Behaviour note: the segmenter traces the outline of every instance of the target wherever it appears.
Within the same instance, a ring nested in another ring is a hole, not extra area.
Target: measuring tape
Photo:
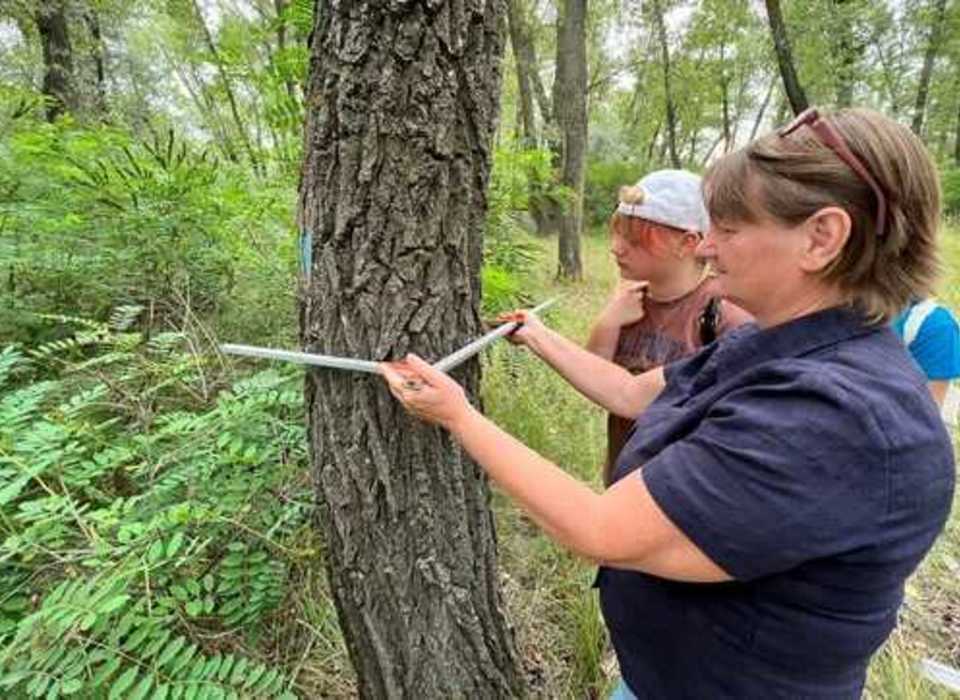
[[[244,345],[232,344],[222,344],[219,349],[226,354],[238,355],[277,360],[313,366],[344,370],[380,374],[379,363],[373,361]],[[483,350],[487,346],[517,329],[522,324],[514,321],[503,324],[433,364],[436,369],[447,372]],[[537,314],[547,309],[556,302],[558,298],[553,298],[532,309],[530,313]]]

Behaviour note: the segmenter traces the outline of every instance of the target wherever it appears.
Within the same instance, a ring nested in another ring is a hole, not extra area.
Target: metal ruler
[[[222,353],[277,360],[319,367],[380,374],[379,363],[373,361],[244,345],[232,344],[224,344],[220,346]],[[509,334],[518,328],[521,324],[517,322],[507,322],[433,364],[440,371],[447,372],[483,350],[498,339]],[[531,313],[536,314],[545,310],[556,302],[558,298],[553,298],[531,309]]]

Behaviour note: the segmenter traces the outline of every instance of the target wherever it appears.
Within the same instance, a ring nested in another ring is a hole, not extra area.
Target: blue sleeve
[[[924,320],[914,341],[909,347],[910,354],[921,368],[929,380],[933,381],[954,379],[960,376],[960,327],[950,311],[943,307],[939,307]]]
[[[715,404],[690,436],[667,447],[639,470],[652,497],[667,516],[709,558],[737,580],[749,580],[793,568],[804,562],[869,545],[886,508],[885,442],[867,407],[846,396],[827,381],[808,375],[804,378],[786,376],[732,392]]]

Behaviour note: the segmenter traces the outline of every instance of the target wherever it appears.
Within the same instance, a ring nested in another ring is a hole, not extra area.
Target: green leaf
[[[74,678],[63,682],[60,689],[60,692],[65,695],[69,695],[81,689],[84,684],[82,680],[78,678]]]
[[[194,600],[187,603],[185,607],[187,614],[191,617],[196,617],[200,615],[203,611],[203,606],[202,601]]]
[[[121,663],[121,659],[118,657],[113,657],[102,666],[101,666],[91,682],[90,687],[94,688],[98,687],[120,667]]]
[[[127,700],[142,700],[145,698],[153,684],[154,677],[148,673],[141,681],[128,697]]]
[[[166,699],[171,688],[170,684],[163,684],[156,688],[153,695],[152,694],[151,700],[166,700]]]
[[[176,532],[167,545],[166,552],[166,556],[169,558],[173,558],[182,545],[184,537],[183,532],[179,531]]]
[[[157,667],[162,667],[173,659],[180,651],[183,647],[186,641],[184,637],[178,636],[165,647],[163,651],[158,657],[156,661]]]
[[[231,654],[229,654],[224,658],[223,662],[218,670],[217,677],[218,681],[225,681],[235,661],[235,657]]]
[[[115,700],[122,697],[125,691],[133,684],[137,677],[138,668],[135,666],[130,668],[119,677],[113,684],[109,693],[108,700]]]
[[[126,594],[120,594],[111,598],[99,606],[98,611],[101,614],[106,615],[122,607],[130,598],[130,596]]]
[[[31,675],[30,671],[24,670],[19,670],[3,676],[0,676],[0,688],[6,688],[15,685],[25,678]]]
[[[164,544],[162,540],[156,540],[149,549],[147,553],[147,559],[149,563],[156,563],[162,559],[164,555]]]

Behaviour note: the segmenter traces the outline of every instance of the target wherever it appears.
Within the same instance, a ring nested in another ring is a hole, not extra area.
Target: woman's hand
[[[497,319],[498,323],[516,322],[520,325],[513,332],[506,336],[507,340],[513,344],[531,347],[546,332],[546,327],[536,315],[526,310],[518,310],[502,314]]]
[[[645,281],[636,281],[620,280],[605,308],[601,313],[600,322],[609,327],[614,327],[618,328],[635,323],[643,319],[645,315],[644,304],[643,304],[648,285]]]
[[[380,368],[392,394],[400,401],[408,412],[423,420],[451,430],[458,422],[472,410],[461,386],[446,374],[434,368],[416,355],[410,354],[401,362],[381,363]]]

